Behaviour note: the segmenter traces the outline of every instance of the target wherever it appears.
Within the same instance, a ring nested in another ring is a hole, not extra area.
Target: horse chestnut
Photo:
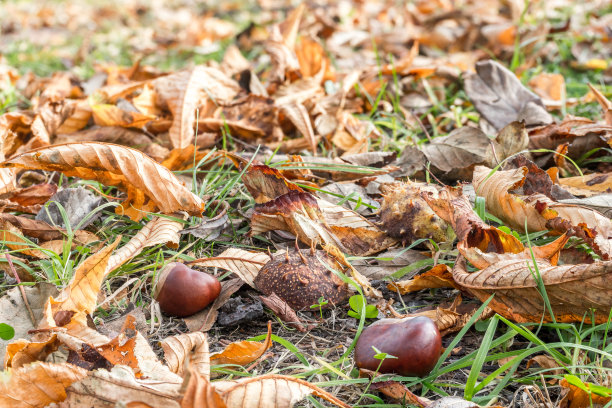
[[[153,296],[158,302],[162,311],[167,314],[179,317],[183,317],[191,315],[203,309],[215,300],[219,295],[221,290],[221,286],[218,280],[214,277],[205,273],[191,269],[181,263],[170,263],[161,270],[157,277]]]
[[[395,319],[382,319],[363,330],[356,344],[355,351],[355,359],[357,367],[384,373],[394,373],[406,376],[425,376],[432,370],[441,354],[441,335],[435,323],[427,317],[420,316],[415,318]],[[381,360],[374,358],[376,353],[372,346],[381,351],[398,358],[385,358],[381,365]]]

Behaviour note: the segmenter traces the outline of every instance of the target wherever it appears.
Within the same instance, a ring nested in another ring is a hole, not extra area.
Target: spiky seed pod
[[[435,187],[414,183],[391,183],[382,186],[383,200],[379,213],[379,227],[391,237],[401,240],[403,244],[409,244],[420,238],[431,239],[438,243],[452,241],[455,237],[454,231],[446,222],[436,215],[426,202],[420,196],[420,191],[431,191],[437,193]]]
[[[266,295],[274,293],[282,299],[290,306],[296,310],[308,309],[311,305],[318,303],[320,297],[324,297],[331,305],[342,303],[348,296],[348,285],[344,282],[333,272],[326,267],[324,263],[336,270],[342,270],[333,257],[329,256],[324,250],[305,250],[293,249],[277,255],[261,269],[254,282],[257,288]]]

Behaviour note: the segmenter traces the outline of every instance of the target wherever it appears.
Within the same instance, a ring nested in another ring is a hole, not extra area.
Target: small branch
[[[35,327],[37,326],[37,322],[35,318],[32,310],[29,304],[24,288],[21,284],[22,283],[16,270],[13,264],[9,253],[6,253],[5,256],[9,265],[10,269],[18,283],[19,288],[25,305],[28,312],[33,326]]]

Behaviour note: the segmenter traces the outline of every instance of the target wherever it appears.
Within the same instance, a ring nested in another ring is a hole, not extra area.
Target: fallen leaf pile
[[[171,1],[153,5],[129,1],[119,7],[72,3],[63,5],[2,4],[0,51],[0,229],[3,248],[0,322],[13,326],[15,339],[1,344],[4,368],[0,381],[0,407],[80,407],[287,408],[309,396],[347,408],[375,390],[396,401],[423,407],[478,406],[453,396],[429,400],[372,371],[352,372],[352,343],[367,319],[429,317],[444,337],[494,315],[518,323],[607,323],[612,309],[612,103],[610,99],[611,18],[599,1],[579,6],[571,19],[546,2],[498,1],[310,2],[289,6],[283,1],[259,0],[256,6],[233,3],[187,7]],[[204,309],[183,319],[167,317],[153,298],[156,274],[170,262],[181,262],[221,281],[220,294]],[[25,71],[30,61],[5,50],[21,49],[20,34],[49,46],[77,33],[88,33],[77,50],[56,49],[64,66],[44,76]],[[330,364],[313,331],[330,316],[340,360]],[[552,72],[557,55],[571,55],[569,69],[586,74],[580,97],[559,70]],[[591,393],[565,377],[563,406],[583,407]],[[101,43],[117,58],[128,55],[131,66],[95,60]],[[231,325],[260,338],[234,341],[222,338]],[[160,55],[189,55],[186,67],[158,60]],[[285,366],[279,347],[286,347],[301,364]],[[556,34],[579,38],[572,46],[551,40]],[[294,344],[278,335],[280,329],[300,333]],[[336,318],[353,323],[356,315],[359,326],[336,328]],[[531,361],[557,369],[544,355]],[[300,351],[304,339],[313,344],[312,354]],[[435,371],[423,390],[434,390]],[[373,382],[346,382],[362,375]],[[335,376],[326,381],[317,370]]]

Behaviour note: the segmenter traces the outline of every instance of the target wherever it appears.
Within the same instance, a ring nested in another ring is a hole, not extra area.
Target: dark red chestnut
[[[158,302],[162,311],[167,314],[179,317],[183,317],[191,315],[203,309],[217,298],[221,290],[221,286],[218,280],[214,277],[205,273],[191,269],[181,263],[170,263],[163,268],[157,276],[153,296]]]
[[[432,370],[441,354],[441,335],[435,323],[427,317],[420,316],[415,318],[395,319],[383,319],[364,329],[357,342],[355,349],[355,359],[357,367],[384,373],[394,373],[406,376],[425,376]],[[383,352],[398,358],[389,358],[385,359],[380,367],[381,360],[373,358],[376,353],[372,346]]]

